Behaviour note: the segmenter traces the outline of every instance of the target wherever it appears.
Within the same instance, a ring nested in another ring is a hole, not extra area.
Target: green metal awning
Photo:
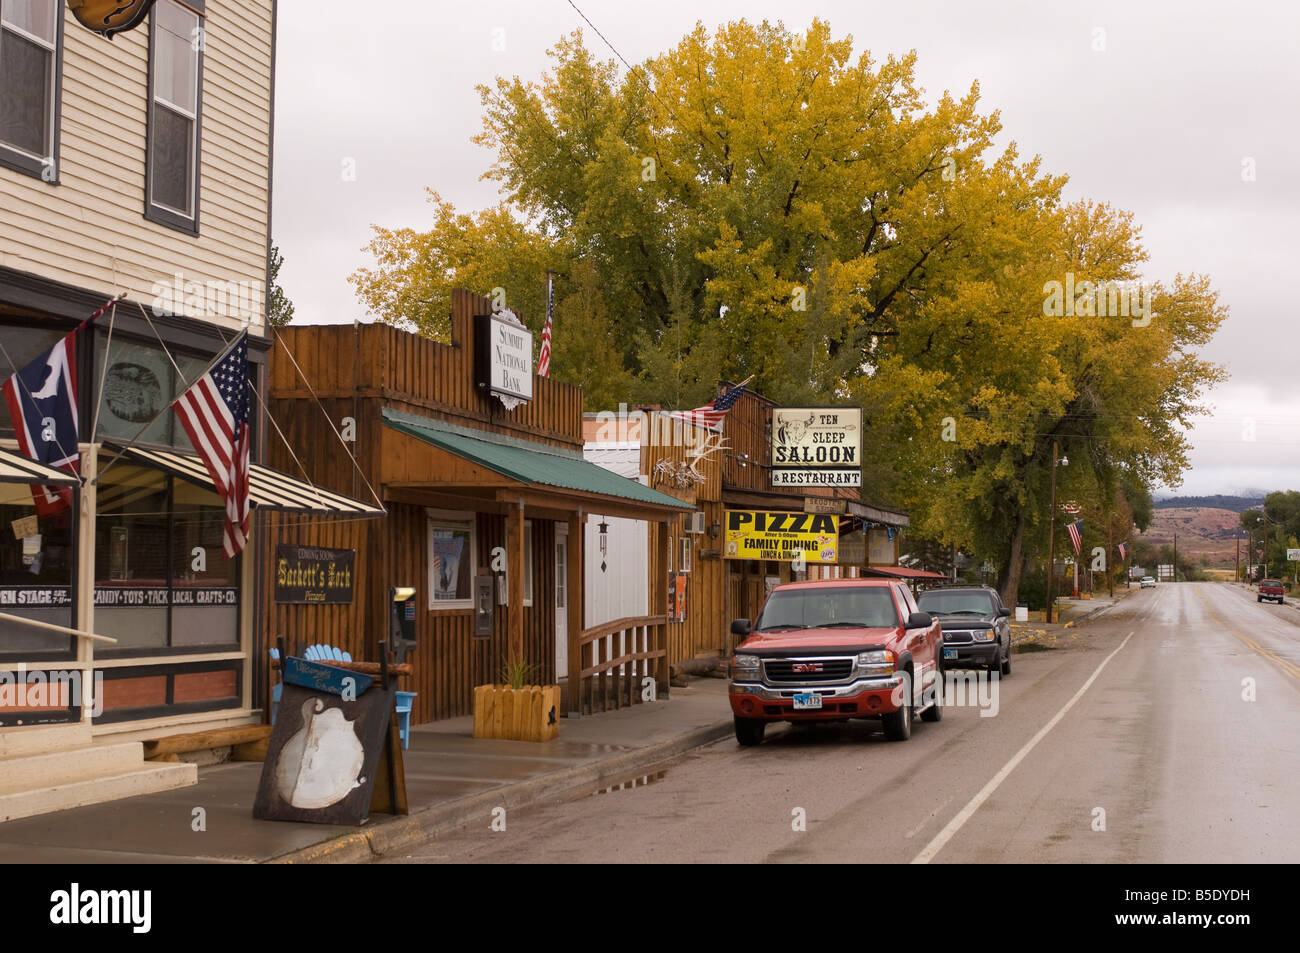
[[[385,408],[382,412],[387,426],[521,483],[589,493],[657,507],[685,511],[695,509],[692,505],[598,466],[583,459],[580,452],[458,426]]]

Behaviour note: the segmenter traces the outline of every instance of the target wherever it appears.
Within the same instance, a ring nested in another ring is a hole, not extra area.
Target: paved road
[[[1068,632],[1061,649],[1015,656],[1013,674],[983,696],[984,706],[948,707],[940,724],[917,723],[910,742],[887,743],[873,723],[771,730],[762,747],[741,750],[731,740],[708,746],[668,767],[661,779],[510,815],[503,831],[491,829],[492,817],[389,860],[393,862],[808,862],[1295,862],[1300,859],[1300,617],[1295,608],[1256,604],[1253,594],[1227,584],[1167,584],[1135,594],[1094,620]]]

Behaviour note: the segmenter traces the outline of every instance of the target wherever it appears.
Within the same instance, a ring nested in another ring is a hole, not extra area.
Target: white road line
[[[961,828],[979,809],[1010,774],[1033,749],[1060,721],[1085,693],[1106,666],[1126,645],[1136,630],[1128,634],[1118,647],[1104,659],[1071,699],[1017,752],[910,863],[917,864],[929,863]]]

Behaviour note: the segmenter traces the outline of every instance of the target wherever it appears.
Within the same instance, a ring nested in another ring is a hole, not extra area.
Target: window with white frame
[[[198,231],[202,53],[204,44],[202,0],[181,3],[176,0],[159,0],[150,13],[150,94],[148,132],[145,218],[192,234]]]
[[[476,534],[473,514],[452,514],[430,511],[427,516],[429,592],[429,606],[430,610],[465,609],[472,608],[474,603],[473,582],[477,564]]]
[[[524,524],[523,543],[523,604],[527,607],[533,606],[533,571],[534,573],[532,522],[525,520]]]
[[[62,28],[62,4],[57,0],[0,0],[0,165],[41,178],[52,183],[57,181],[57,149],[61,78],[60,60]]]

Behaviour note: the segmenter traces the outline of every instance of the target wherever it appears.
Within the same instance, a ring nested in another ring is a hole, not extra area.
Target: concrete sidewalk
[[[1139,591],[1136,586],[1128,590],[1117,588],[1113,597],[1105,594],[1097,594],[1088,600],[1058,599],[1056,603],[1055,620],[1050,624],[1040,621],[1033,621],[1021,623],[1011,622],[1012,647],[1035,642],[1047,645],[1054,645],[1060,634],[1111,609],[1128,596]]]
[[[495,807],[520,808],[584,788],[595,789],[635,777],[652,766],[731,734],[732,724],[724,679],[698,678],[685,688],[672,688],[671,699],[561,722],[559,739],[544,744],[473,739],[471,718],[466,717],[415,727],[404,757],[410,814],[404,818],[375,814],[363,828],[254,820],[251,814],[262,763],[229,763],[200,768],[196,786],[0,823],[0,863],[140,863],[361,862],[421,841],[437,831],[480,819],[486,830]],[[200,807],[207,830],[193,830]]]

